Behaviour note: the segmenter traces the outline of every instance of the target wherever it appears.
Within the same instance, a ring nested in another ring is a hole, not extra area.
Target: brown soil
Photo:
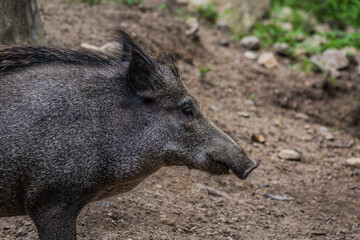
[[[84,208],[78,218],[78,239],[276,239],[360,239],[360,169],[345,167],[344,163],[347,158],[360,156],[360,141],[353,136],[359,136],[359,103],[358,99],[360,80],[352,67],[344,72],[336,87],[327,88],[322,74],[309,76],[286,68],[287,59],[281,59],[282,66],[271,72],[244,57],[244,50],[236,43],[230,41],[230,47],[219,46],[219,40],[230,36],[202,25],[199,34],[199,43],[187,38],[185,34],[186,26],[181,19],[176,20],[171,12],[178,7],[173,5],[167,12],[154,9],[163,1],[145,1],[145,7],[127,6],[122,4],[108,3],[92,7],[64,0],[41,0],[40,5],[45,30],[50,44],[77,49],[82,42],[98,45],[106,43],[113,30],[119,27],[124,29],[146,48],[161,51],[175,50],[180,59],[179,64],[185,82],[192,93],[197,97],[207,115],[242,145],[248,154],[256,159],[262,159],[262,165],[245,181],[241,181],[234,176],[212,176],[199,171],[190,171],[183,167],[164,168],[148,178],[130,192],[90,204]],[[0,239],[38,239],[35,228],[29,217],[12,217],[0,219]],[[294,149],[302,154],[302,162],[293,162],[279,159],[278,154],[279,149]],[[325,125],[329,127],[335,139],[331,141],[325,140],[320,128]],[[266,141],[263,145],[251,141],[252,134],[262,134]],[[281,201],[267,198],[267,193],[288,197],[290,201]],[[208,67],[212,69],[201,81],[198,72],[200,67]],[[214,188],[221,193],[203,191],[204,187]],[[241,111],[250,113],[250,119],[239,116]],[[250,95],[254,104],[249,103]]]

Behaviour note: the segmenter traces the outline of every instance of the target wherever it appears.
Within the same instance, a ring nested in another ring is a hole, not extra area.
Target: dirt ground
[[[163,1],[148,0],[143,7],[129,6],[107,2],[93,7],[65,0],[43,0],[39,2],[45,30],[50,44],[77,49],[84,42],[100,46],[109,41],[112,30],[121,27],[131,34],[144,48],[159,51],[176,51],[183,78],[191,93],[196,96],[209,118],[233,137],[253,159],[262,159],[262,163],[245,182],[233,176],[211,176],[206,173],[181,167],[164,168],[148,178],[130,192],[90,204],[84,208],[78,218],[78,239],[225,239],[342,239],[351,240],[360,239],[360,169],[344,166],[346,158],[360,157],[360,148],[358,118],[360,77],[355,74],[354,65],[345,71],[336,88],[326,88],[322,74],[308,75],[294,71],[287,67],[288,60],[280,58],[281,66],[271,72],[243,56],[245,51],[238,43],[230,41],[230,47],[219,46],[219,39],[231,39],[231,35],[202,25],[199,34],[199,41],[193,41],[186,36],[186,24],[170,12],[179,6],[171,6],[164,12],[153,7],[160,5]],[[38,239],[35,227],[28,217],[0,218],[0,239]],[[301,153],[303,160],[296,162],[279,159],[278,152],[282,149],[292,149]],[[325,125],[334,137],[332,141],[326,140],[322,134]],[[266,141],[262,144],[252,141],[252,134],[263,135]],[[199,71],[201,67],[211,68],[205,79],[200,80]],[[269,198],[269,194],[286,197],[286,202]],[[250,117],[244,117],[241,112],[248,112]]]

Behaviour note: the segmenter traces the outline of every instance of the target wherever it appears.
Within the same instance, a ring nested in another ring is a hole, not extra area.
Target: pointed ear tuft
[[[123,31],[118,31],[118,36],[122,42],[123,46],[121,61],[128,63],[128,67],[127,76],[128,82],[131,88],[135,93],[141,97],[148,99],[152,99],[156,97],[157,93],[158,87],[155,76],[156,72],[156,68],[154,63],[140,47],[136,45],[129,35]]]

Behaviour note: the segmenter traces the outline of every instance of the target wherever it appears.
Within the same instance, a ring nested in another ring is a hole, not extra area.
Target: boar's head
[[[120,32],[121,38],[123,43],[122,60],[126,67],[126,74],[131,102],[137,106],[134,111],[138,111],[138,117],[136,117],[135,124],[143,126],[140,131],[143,159],[150,161],[152,166],[156,162],[163,166],[178,165],[183,165],[193,168],[206,171],[213,174],[226,174],[232,171],[239,178],[244,179],[259,165],[259,161],[251,160],[237,143],[208,119],[200,108],[196,99],[190,95],[183,83],[173,57],[151,57],[136,45],[127,34]]]

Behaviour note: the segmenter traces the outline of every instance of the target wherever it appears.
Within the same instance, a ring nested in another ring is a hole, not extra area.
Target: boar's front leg
[[[38,231],[39,239],[42,240],[76,240],[76,220],[80,209],[73,206],[69,206],[65,204],[61,204],[54,206],[39,206],[28,211],[28,213],[34,222]]]

